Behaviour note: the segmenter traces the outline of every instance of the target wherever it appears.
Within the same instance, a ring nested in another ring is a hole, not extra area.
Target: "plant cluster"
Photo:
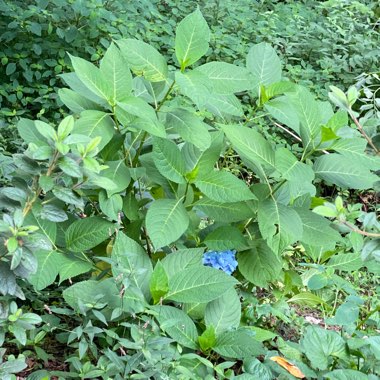
[[[354,107],[360,94],[353,86],[346,93],[332,85],[329,102],[318,100],[308,88],[287,79],[275,49],[265,41],[251,46],[243,65],[202,58],[210,51],[211,32],[199,9],[185,17],[175,29],[174,56],[168,61],[155,47],[137,39],[125,38],[112,41],[98,65],[69,54],[72,72],[59,75],[68,87],[58,90],[59,100],[73,113],[57,121],[21,119],[16,128],[26,147],[11,158],[2,154],[4,185],[0,190],[0,234],[4,244],[0,245],[0,344],[19,357],[1,354],[0,375],[7,380],[26,367],[25,356],[48,363],[57,344],[66,367],[61,370],[34,369],[27,379],[71,378],[88,379],[311,379],[377,379],[380,373],[379,300],[374,289],[357,289],[348,278],[365,274],[369,283],[380,274],[380,225],[374,208],[350,201],[354,191],[365,197],[374,196],[380,161],[376,127],[369,116],[361,119]],[[273,127],[285,133],[286,144],[265,137]],[[307,307],[320,310],[322,315],[299,316],[296,311],[306,312]],[[287,334],[292,325],[298,326],[303,336]]]

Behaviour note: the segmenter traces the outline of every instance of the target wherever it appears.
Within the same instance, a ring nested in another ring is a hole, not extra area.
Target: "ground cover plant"
[[[68,55],[73,70],[59,75],[66,86],[58,91],[59,99],[72,114],[49,120],[21,118],[16,127],[25,147],[12,156],[1,155],[3,185],[0,191],[1,222],[0,271],[1,377],[10,380],[20,371],[28,379],[70,378],[87,379],[377,379],[380,371],[379,305],[378,292],[380,228],[377,218],[376,192],[379,184],[378,118],[375,109],[366,107],[374,96],[372,75],[361,89],[331,86],[328,98],[321,100],[307,88],[288,79],[276,50],[267,41],[252,45],[242,64],[233,64],[219,59],[203,61],[212,40],[211,30],[198,8],[175,26],[174,56],[167,58],[150,44],[129,37],[112,41],[98,64],[74,55]]]

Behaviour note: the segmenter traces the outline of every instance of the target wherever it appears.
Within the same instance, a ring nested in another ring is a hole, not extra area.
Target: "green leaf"
[[[298,134],[300,134],[300,125],[297,113],[294,107],[290,104],[289,99],[285,96],[283,96],[269,101],[264,104],[264,109],[273,117],[279,122],[284,124],[294,131]]]
[[[278,279],[282,268],[282,263],[277,256],[268,246],[263,240],[256,240],[254,245],[250,250],[238,253],[239,271],[248,281],[257,286],[265,288],[269,285],[267,284]]]
[[[99,150],[102,150],[107,143],[111,140],[115,132],[114,128],[114,124],[111,117],[106,112],[96,111],[91,110],[89,111],[82,111],[80,118],[76,120],[74,129],[75,133],[82,134],[87,136],[91,138],[100,137],[102,138],[98,146]]]
[[[342,253],[334,255],[328,262],[325,267],[330,267],[335,269],[339,271],[344,271],[353,272],[359,270],[364,264],[362,260],[359,252],[351,252],[347,253]]]
[[[308,326],[301,340],[301,345],[307,357],[310,361],[313,367],[322,370],[326,370],[329,366],[329,361],[335,358],[346,358],[346,348],[344,340],[337,332],[323,329],[323,328],[315,326]]]
[[[209,62],[194,69],[201,72],[206,75],[213,89],[213,92],[226,95],[245,91],[253,88],[252,76],[246,68],[223,62]]]
[[[231,249],[241,250],[247,247],[247,242],[244,236],[238,228],[234,226],[220,226],[211,232],[207,235],[204,241],[209,250],[215,250],[219,251]]]
[[[160,301],[163,296],[165,296],[169,289],[168,282],[168,277],[165,271],[165,269],[161,261],[157,261],[150,280],[150,290],[154,303],[156,304]]]
[[[247,58],[247,68],[254,76],[257,87],[261,85],[267,86],[273,83],[280,81],[282,76],[281,62],[275,50],[267,43],[262,42],[251,47],[248,53]]]
[[[242,117],[244,113],[241,104],[239,100],[236,96],[232,94],[228,95],[214,94],[209,94],[206,99],[201,108],[204,107],[218,117],[224,119],[225,115],[228,115]]]
[[[34,253],[38,262],[38,271],[34,274],[30,276],[28,280],[34,287],[38,291],[42,290],[53,283],[58,275],[61,263],[60,257],[62,254],[55,250],[48,251],[38,250]]]
[[[148,81],[155,82],[163,81],[167,78],[168,70],[165,58],[154,48],[150,45],[142,41],[135,39],[124,39],[116,41],[125,59],[134,73],[137,75],[143,75]]]
[[[247,185],[241,180],[236,177],[231,173],[226,171],[213,171],[207,175],[205,174],[200,175],[194,183],[207,197],[217,202],[227,202],[229,203],[255,199],[254,194],[249,189]]]
[[[54,196],[59,199],[66,203],[75,205],[79,208],[83,208],[84,206],[84,200],[73,192],[73,191],[67,188],[61,187],[54,187],[53,192]]]
[[[209,267],[199,266],[195,267],[191,267],[176,273],[176,274],[169,278],[169,293],[164,297],[167,299],[178,302],[192,303],[194,302],[205,303],[213,300],[219,297],[226,291],[234,286],[237,282],[234,278],[221,271]]]
[[[153,158],[155,165],[160,173],[166,178],[174,182],[179,183],[186,183],[184,176],[185,172],[185,167],[186,165],[180,151],[175,143],[167,139],[155,138],[153,142]]]
[[[208,131],[208,127],[199,117],[192,113],[186,110],[182,109],[175,109],[169,111],[166,115],[166,124],[168,128],[171,128],[182,137],[183,140],[189,142],[193,144],[202,151],[203,151],[210,147],[211,143],[211,139],[210,135]]]
[[[330,372],[327,373],[323,376],[328,380],[368,380],[370,379],[367,374],[364,373],[359,371],[348,369],[340,369]],[[375,377],[372,379],[375,380]]]
[[[298,294],[297,294],[289,299],[288,299],[287,303],[293,303],[301,305],[306,305],[312,307],[326,303],[321,299],[321,298],[314,294],[309,292],[302,292]]]
[[[201,349],[204,352],[206,352],[214,346],[216,342],[216,336],[214,327],[212,325],[207,327],[204,331],[201,336],[198,337],[198,341]]]
[[[170,278],[174,275],[180,271],[192,266],[202,266],[202,259],[204,248],[192,248],[187,249],[183,249],[173,252],[169,254],[162,260],[162,264],[168,277]]]
[[[109,198],[114,194],[124,191],[128,186],[131,180],[131,178],[129,170],[125,164],[123,159],[118,161],[110,161],[106,162],[107,168],[101,172],[101,176],[106,178],[112,181],[116,185],[110,189],[106,191]]]
[[[143,99],[131,96],[126,98],[123,102],[117,102],[116,113],[116,117],[120,117],[119,112],[120,114],[119,108],[126,112],[130,114],[149,121],[157,122],[157,118],[155,110],[145,101]]]
[[[210,31],[208,25],[198,7],[197,10],[184,18],[178,25],[176,29],[175,46],[175,51],[177,59],[181,67],[181,70],[199,60],[207,51],[209,47],[210,35]]]
[[[224,125],[222,128],[227,137],[231,142],[235,150],[242,156],[255,163],[256,162],[270,168],[275,168],[275,154],[270,144],[261,134],[250,128],[238,126]]]
[[[46,141],[46,140],[38,131],[34,122],[34,121],[28,119],[22,118],[21,117],[19,121],[17,124],[17,129],[19,134],[22,138],[27,144],[32,143],[34,143],[38,145],[42,141]]]
[[[299,162],[293,153],[286,148],[278,148],[275,153],[275,159],[276,167],[277,171],[281,174],[283,178],[292,181],[312,182],[314,178],[314,173],[313,169],[309,165]]]
[[[235,289],[231,288],[218,298],[208,303],[206,307],[204,319],[207,327],[214,326],[216,335],[228,330],[235,329],[239,326],[240,322],[241,314],[241,308],[240,299]]]
[[[225,332],[218,337],[216,345],[213,348],[216,352],[224,357],[230,358],[243,359],[246,357],[258,356],[264,354],[265,350],[261,343],[257,342],[254,338],[252,333],[247,329],[240,329],[235,331],[229,331]]]
[[[272,199],[267,199],[259,203],[258,214],[259,229],[263,237],[267,242],[268,246],[273,249],[275,253],[281,253],[288,245],[292,244],[301,239],[303,231],[303,226],[302,221],[295,210]]]
[[[67,255],[68,254],[61,254],[60,258],[59,273],[59,284],[66,280],[88,272],[93,269],[93,265],[91,262],[83,260],[83,257],[79,257],[75,255],[71,254]]]
[[[157,306],[153,308],[157,313],[156,317],[160,325],[161,329],[167,333],[173,339],[183,346],[193,349],[197,349],[198,333],[195,325],[191,318],[187,314],[181,310],[171,306]]]
[[[210,218],[216,221],[224,222],[228,221],[230,223],[236,222],[248,219],[254,216],[256,210],[250,202],[243,202],[225,203],[217,202],[207,198],[208,197],[204,197],[198,201],[194,203],[194,208],[202,212]]]
[[[66,174],[70,176],[75,178],[79,178],[82,177],[82,172],[80,167],[78,163],[73,159],[67,156],[66,156],[59,158],[58,164],[59,168]]]
[[[65,234],[66,248],[74,252],[80,252],[88,250],[96,246],[111,236],[114,231],[114,224],[99,217],[90,217],[78,220],[71,224]]]
[[[118,194],[114,194],[109,197],[107,195],[106,191],[102,190],[99,194],[99,206],[102,212],[112,220],[117,221],[119,220],[119,214],[122,210],[123,206],[123,201],[122,197]]]
[[[372,188],[374,183],[378,181],[378,177],[365,168],[356,160],[352,157],[347,157],[343,154],[335,154],[323,155],[317,159],[314,164],[314,170],[316,175],[329,183],[339,186],[345,189],[352,189],[363,190]]]
[[[112,273],[115,278],[118,277],[122,279],[129,279],[130,282],[142,291],[146,298],[149,299],[150,295],[149,285],[151,276],[153,270],[151,260],[143,248],[137,243],[121,232],[118,232],[113,246],[111,258],[115,263],[112,267]]]
[[[42,136],[48,140],[57,141],[57,133],[53,127],[46,123],[42,121],[38,120],[37,119],[34,123],[37,130],[40,134]]]
[[[189,217],[183,204],[183,199],[176,200],[172,199],[160,199],[154,201],[149,207],[146,218],[146,226],[148,234],[156,250],[169,244],[177,240],[187,230],[189,223]]]
[[[152,120],[146,119],[138,118],[134,120],[128,125],[129,130],[130,129],[141,130],[145,131],[154,136],[160,137],[162,138],[166,138],[166,134],[165,125],[162,123],[156,120]]]
[[[288,94],[288,98],[295,109],[300,123],[300,134],[305,150],[315,149],[318,144],[320,139],[322,121],[319,106],[313,95],[305,88],[299,85],[296,92]]]
[[[91,91],[100,98],[104,99],[109,103],[112,99],[113,93],[110,85],[104,76],[104,75],[96,66],[89,62],[81,58],[69,55],[73,67],[77,76],[82,83]]]
[[[70,89],[64,88],[58,89],[58,95],[61,101],[74,113],[80,113],[86,110],[101,110],[101,108],[98,104],[91,100],[90,100],[83,96]]]
[[[335,242],[341,241],[341,237],[339,233],[330,226],[332,224],[328,220],[308,210],[304,209],[296,209],[296,210],[302,221],[303,225],[303,232],[301,242],[311,245],[319,246],[323,245],[327,245],[331,244],[335,246]]]
[[[110,102],[114,105],[117,101],[122,102],[131,95],[132,87],[132,77],[126,61],[119,50],[113,42],[107,50],[100,64],[100,71],[106,81],[112,95]]]

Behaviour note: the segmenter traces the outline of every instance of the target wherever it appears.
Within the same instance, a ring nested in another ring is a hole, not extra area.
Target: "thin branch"
[[[364,231],[361,230],[354,227],[347,222],[345,221],[341,221],[341,223],[348,227],[350,230],[363,236],[371,237],[380,238],[380,233],[372,233]]]
[[[380,152],[373,143],[370,137],[367,135],[362,126],[358,120],[355,116],[351,110],[349,113],[352,119],[357,127],[359,131],[362,135],[367,141],[368,143],[376,153],[376,154],[380,154]]]

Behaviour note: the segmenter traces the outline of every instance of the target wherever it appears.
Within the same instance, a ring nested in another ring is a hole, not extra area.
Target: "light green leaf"
[[[162,264],[169,278],[173,277],[178,272],[192,266],[202,266],[202,259],[204,248],[191,248],[189,249],[183,249],[173,252],[169,254],[162,260]]]
[[[113,246],[111,258],[115,263],[112,267],[112,273],[115,278],[127,279],[134,285],[141,290],[147,299],[150,299],[149,281],[150,283],[151,274],[153,270],[151,260],[143,248],[137,243],[122,232],[118,232]]]
[[[295,109],[300,123],[300,134],[305,150],[309,150],[315,148],[318,144],[320,139],[322,119],[318,103],[308,89],[298,85],[297,91],[288,94],[288,99]]]
[[[256,82],[257,87],[262,84],[262,85],[267,86],[273,83],[280,81],[282,76],[281,62],[275,50],[267,43],[262,42],[253,46],[249,51],[247,57],[247,67],[249,71],[253,74]]]
[[[82,177],[82,171],[78,163],[73,159],[67,156],[63,156],[65,157],[61,157],[58,161],[58,165],[61,170],[66,174],[72,177],[78,178]]]
[[[243,112],[242,106],[239,100],[236,96],[232,94],[228,95],[214,94],[210,94],[202,105],[202,106],[215,115],[223,119],[226,115],[242,117],[244,113]]]
[[[151,204],[148,210],[146,218],[146,227],[150,238],[156,250],[169,244],[177,240],[187,230],[189,223],[189,217],[183,204],[183,199],[176,200],[174,199],[158,199]]]
[[[242,249],[247,248],[247,242],[244,236],[241,232],[237,227],[228,225],[229,226],[221,226],[217,228],[207,235],[204,241],[209,250],[215,250],[219,251],[231,249],[241,250]],[[226,219],[227,222],[231,222],[230,221]]]
[[[166,124],[168,128],[171,128],[183,138],[183,140],[189,142],[193,144],[202,151],[203,151],[210,147],[211,143],[211,138],[209,133],[207,124],[200,120],[200,118],[194,114],[186,110],[182,109],[176,109],[168,112],[166,116]]]
[[[72,254],[67,255],[62,253],[60,257],[59,272],[59,284],[68,279],[90,271],[93,267],[92,263],[88,261],[84,261],[83,258]]]
[[[330,380],[371,380],[368,376],[368,375],[362,372],[354,370],[348,369],[339,369],[331,372],[326,373],[324,376],[325,379]],[[373,380],[377,379],[374,376]]]
[[[255,162],[271,168],[275,168],[275,154],[270,144],[261,134],[250,128],[238,126],[224,125],[222,128],[227,137],[231,142],[235,150],[242,156],[255,163]]]
[[[230,358],[243,359],[246,357],[258,356],[264,354],[265,350],[261,343],[257,342],[254,338],[252,333],[247,329],[240,329],[235,331],[227,331],[222,334],[217,338],[217,342],[213,349],[219,354],[225,357]]]
[[[169,289],[168,282],[168,276],[165,271],[165,269],[161,261],[158,261],[155,266],[150,280],[150,290],[154,303],[157,304],[161,299],[167,293]]]
[[[329,183],[339,186],[345,189],[352,189],[363,190],[372,188],[374,183],[378,181],[378,177],[365,168],[356,160],[352,157],[347,157],[343,154],[331,154],[322,156],[317,159],[314,164],[314,170],[316,175]]]
[[[252,217],[255,213],[256,209],[252,203],[253,202],[245,202],[223,203],[214,201],[206,197],[204,197],[198,201],[194,203],[194,208],[202,212],[210,218],[216,221],[226,222],[227,221],[230,223],[236,222],[248,219]]]
[[[362,260],[359,252],[352,252],[350,253],[342,253],[334,255],[328,262],[325,266],[333,268],[339,271],[346,271],[353,272],[359,270],[364,264]]]
[[[70,59],[76,75],[81,82],[91,91],[100,98],[104,99],[108,102],[110,102],[112,98],[112,89],[101,71],[93,64],[81,58],[73,56],[69,54]]]
[[[184,176],[185,172],[185,167],[186,165],[181,153],[176,144],[172,141],[167,139],[155,138],[153,144],[153,158],[155,165],[160,173],[166,178],[174,182],[179,183],[186,183]]]
[[[85,135],[91,138],[100,137],[102,138],[98,146],[99,150],[102,150],[105,145],[110,141],[115,132],[114,128],[114,124],[110,115],[104,112],[91,110],[89,111],[83,111],[80,118],[76,120],[74,129],[75,133]]]
[[[221,271],[209,267],[199,266],[194,266],[178,272],[169,279],[169,293],[164,297],[167,299],[178,302],[191,303],[204,303],[209,302],[219,297],[226,291],[234,286],[237,282],[234,278]]]
[[[254,245],[250,250],[238,253],[239,270],[244,277],[253,284],[260,287],[266,288],[269,282],[274,281],[279,277],[282,267],[282,263],[277,256],[268,246],[263,240],[256,240]]]
[[[255,197],[244,182],[236,177],[232,173],[225,171],[213,171],[207,175],[205,174],[200,175],[194,183],[207,197],[217,202],[236,202],[254,199]]]
[[[234,329],[238,327],[240,323],[241,313],[241,308],[240,299],[235,289],[231,288],[221,296],[207,304],[204,317],[206,326],[214,326],[216,335],[228,330]]]
[[[210,62],[196,68],[195,70],[204,73],[207,77],[211,84],[214,92],[218,94],[222,94],[226,95],[245,91],[253,88],[252,76],[246,68],[223,62]]]
[[[167,78],[168,70],[165,58],[154,48],[150,45],[142,41],[135,39],[124,39],[116,41],[125,59],[128,63],[135,75],[143,75],[148,81],[155,82],[163,81]]]
[[[112,95],[111,100],[111,104],[114,105],[118,101],[122,102],[131,94],[132,88],[132,77],[126,61],[119,50],[112,42],[110,46],[107,50],[100,64],[100,71],[106,81]]]
[[[65,234],[66,244],[66,248],[74,252],[80,252],[91,249],[111,236],[114,232],[113,223],[105,220],[99,217],[90,217],[82,219],[76,221],[69,226]]]
[[[288,245],[292,244],[301,239],[303,231],[303,226],[302,221],[295,210],[272,199],[267,199],[259,203],[258,214],[259,229],[263,237],[267,242],[268,246],[273,249],[275,253],[281,253]]]
[[[195,325],[191,318],[187,314],[181,310],[171,306],[157,306],[153,308],[157,313],[156,317],[160,325],[161,329],[167,333],[167,334],[181,345],[193,349],[197,349],[198,333]]]
[[[314,326],[309,326],[306,330],[301,341],[301,345],[307,357],[310,361],[313,367],[322,370],[326,370],[329,365],[329,360],[336,358],[344,358],[347,356],[345,343],[343,339],[336,331],[326,330],[320,327]]]
[[[80,208],[84,208],[84,200],[71,190],[68,188],[62,187],[58,187],[58,186],[53,189],[53,193],[55,197],[64,202],[70,204],[72,204]]]
[[[62,88],[58,90],[58,95],[61,101],[74,113],[78,114],[86,110],[100,110],[103,108],[93,101],[92,101],[70,89],[66,88]]]
[[[17,124],[17,130],[19,134],[22,138],[27,144],[32,143],[34,143],[38,145],[42,141],[46,141],[46,139],[39,133],[33,120],[22,118],[21,117],[19,121]]]
[[[175,51],[177,59],[181,67],[181,70],[199,60],[207,51],[209,47],[210,35],[210,30],[206,22],[198,7],[197,10],[184,18],[178,25],[176,29],[175,46]]]

